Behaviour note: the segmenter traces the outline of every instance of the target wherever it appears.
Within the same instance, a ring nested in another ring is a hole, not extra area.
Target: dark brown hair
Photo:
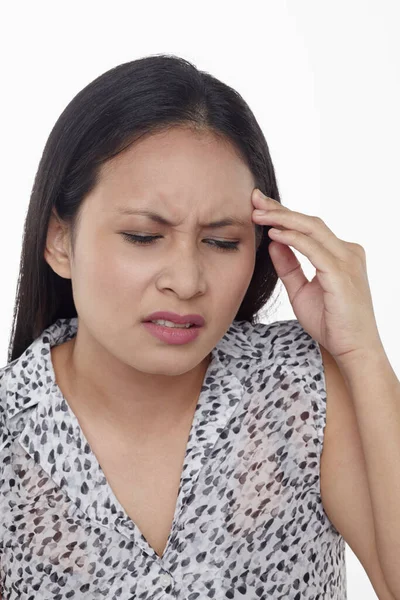
[[[194,131],[207,131],[230,143],[252,173],[257,187],[270,197],[280,202],[280,198],[274,170],[266,140],[250,108],[238,92],[206,72],[198,70],[192,63],[176,55],[160,54],[145,57],[116,66],[95,79],[77,94],[60,115],[47,140],[36,174],[24,226],[20,267],[8,353],[8,362],[15,360],[49,326],[59,318],[76,317],[71,281],[56,274],[44,258],[49,220],[54,206],[61,220],[69,224],[73,251],[82,200],[96,186],[101,165],[124,150],[142,136],[179,126],[192,127]],[[258,323],[257,314],[271,297],[279,279],[269,255],[268,246],[271,241],[267,234],[268,228],[256,225],[257,252],[254,272],[246,294],[234,319]]]

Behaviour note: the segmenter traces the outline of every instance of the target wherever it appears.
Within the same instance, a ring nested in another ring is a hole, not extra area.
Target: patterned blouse
[[[190,431],[171,531],[162,557],[158,556],[116,498],[75,416],[56,383],[50,348],[76,336],[79,318],[58,319],[37,338],[20,357],[0,369],[0,594],[3,600],[25,599],[131,600],[228,600],[304,600],[346,600],[345,541],[325,514],[320,493],[320,466],[326,411],[326,392],[323,364],[319,346],[294,319],[269,324],[234,321],[215,347],[204,379]]]

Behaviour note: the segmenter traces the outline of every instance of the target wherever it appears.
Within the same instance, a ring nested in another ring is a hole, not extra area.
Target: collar
[[[51,347],[61,344],[76,336],[78,325],[78,317],[58,319],[41,333],[24,352],[21,356],[4,368],[4,376],[3,383],[6,395],[6,424],[10,433],[21,431],[21,413],[41,403],[45,403],[48,396],[59,390],[56,382],[55,375],[51,359]],[[212,351],[212,363],[225,367],[232,376],[234,376],[236,362],[245,358],[259,359],[262,355],[261,349],[254,348],[246,332],[251,325],[246,321],[233,321],[228,329]]]

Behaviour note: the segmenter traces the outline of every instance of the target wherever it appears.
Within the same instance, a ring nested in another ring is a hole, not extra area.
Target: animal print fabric
[[[318,345],[295,320],[252,325],[245,321],[234,321],[214,349],[203,384],[190,431],[172,528],[163,556],[159,557],[117,500],[70,407],[56,383],[49,349],[75,336],[78,325],[78,317],[57,320],[38,337],[19,358],[0,369],[0,588],[2,599],[157,600],[243,600],[346,600],[345,542],[324,512],[320,492],[320,466],[326,411],[326,391],[322,357]]]

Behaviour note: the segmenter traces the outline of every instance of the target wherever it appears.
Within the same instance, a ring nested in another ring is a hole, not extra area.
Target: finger
[[[285,208],[285,209],[278,208],[278,209],[267,210],[264,215],[259,215],[253,211],[253,218],[256,223],[268,226],[282,228],[289,230],[297,231],[302,234],[311,238],[325,248],[334,256],[341,260],[345,260],[348,255],[348,250],[343,241],[338,238],[322,219],[318,217],[308,215]]]
[[[337,260],[333,254],[313,238],[297,231],[289,230],[282,230],[277,234],[270,230],[269,234],[273,240],[283,244],[287,244],[293,247],[310,260],[313,265],[319,272],[325,292],[335,292],[334,286],[340,284],[340,266]],[[282,274],[277,273],[280,278],[286,277],[286,282],[290,286],[291,294],[296,294],[304,283],[303,277],[292,277],[290,272],[286,273],[282,272]]]

